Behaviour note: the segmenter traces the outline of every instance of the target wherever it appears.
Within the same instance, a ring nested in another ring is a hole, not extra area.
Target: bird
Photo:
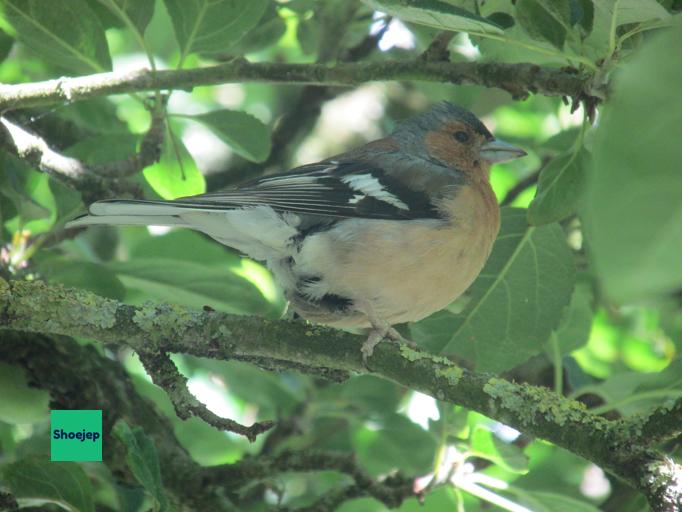
[[[365,365],[382,339],[406,341],[395,328],[396,324],[418,321],[447,306],[466,291],[481,271],[490,254],[500,226],[499,207],[489,181],[490,165],[525,156],[525,150],[495,138],[473,112],[445,101],[398,124],[390,135],[349,151],[278,174],[265,175],[231,189],[170,200],[109,199],[93,202],[88,213],[68,223],[67,229],[95,225],[158,225],[190,228],[265,264],[270,270],[293,311],[309,322],[345,329],[367,329],[369,334],[361,349]]]

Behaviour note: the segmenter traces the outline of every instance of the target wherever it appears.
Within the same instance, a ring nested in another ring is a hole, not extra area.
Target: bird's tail
[[[173,226],[184,226],[188,225],[178,216],[184,209],[169,201],[119,200],[115,199],[95,202],[89,206],[89,213],[75,219],[66,224],[66,228],[73,228],[94,225],[150,225]]]

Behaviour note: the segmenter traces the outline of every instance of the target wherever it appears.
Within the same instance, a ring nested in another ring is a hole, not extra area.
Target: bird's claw
[[[367,339],[363,344],[361,348],[362,357],[365,368],[369,369],[368,364],[368,358],[372,357],[375,348],[382,340],[387,339],[399,344],[405,344],[414,349],[417,345],[412,341],[402,336],[395,328],[388,326],[383,327],[373,327]]]

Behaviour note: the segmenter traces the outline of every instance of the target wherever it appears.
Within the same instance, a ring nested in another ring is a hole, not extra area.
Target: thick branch
[[[478,374],[459,367],[446,358],[386,342],[379,344],[369,362],[370,371],[363,364],[360,349],[361,337],[327,328],[311,326],[298,322],[270,321],[253,317],[235,316],[209,311],[196,311],[177,306],[129,306],[85,292],[49,286],[41,282],[8,282],[0,280],[0,328],[84,337],[129,346],[137,351],[173,352],[217,359],[252,357],[295,361],[306,365],[360,373],[371,372],[442,400],[459,404],[507,424],[527,434],[548,440],[594,462],[646,494],[654,510],[682,511],[682,472],[676,465],[648,447],[633,441],[629,425],[592,415],[582,404],[561,397],[546,389],[507,381],[487,374]]]
[[[627,424],[631,425],[641,443],[647,443],[652,446],[659,444],[672,439],[682,434],[682,398],[678,398],[657,408],[644,418],[635,417],[631,421],[625,420]]]
[[[112,72],[72,78],[63,78],[41,82],[0,86],[0,111],[115,94],[157,90],[190,90],[194,87],[235,82],[258,82],[342,86],[349,86],[372,81],[407,80],[428,81],[499,88],[507,91],[517,98],[522,98],[533,92],[551,96],[567,96],[578,100],[590,97],[590,80],[562,69],[542,67],[529,63],[513,64],[466,62],[462,63],[430,62],[426,60],[344,63],[334,65],[316,64],[251,63],[241,58],[221,65],[187,70],[164,70],[153,73],[146,69],[126,73]]]

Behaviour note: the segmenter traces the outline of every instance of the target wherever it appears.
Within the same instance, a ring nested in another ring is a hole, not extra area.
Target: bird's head
[[[471,174],[487,176],[491,164],[507,161],[527,155],[524,150],[495,138],[475,115],[468,110],[443,101],[430,110],[415,116],[400,124],[393,133],[393,137],[403,150],[409,153],[436,160],[449,167]]]

